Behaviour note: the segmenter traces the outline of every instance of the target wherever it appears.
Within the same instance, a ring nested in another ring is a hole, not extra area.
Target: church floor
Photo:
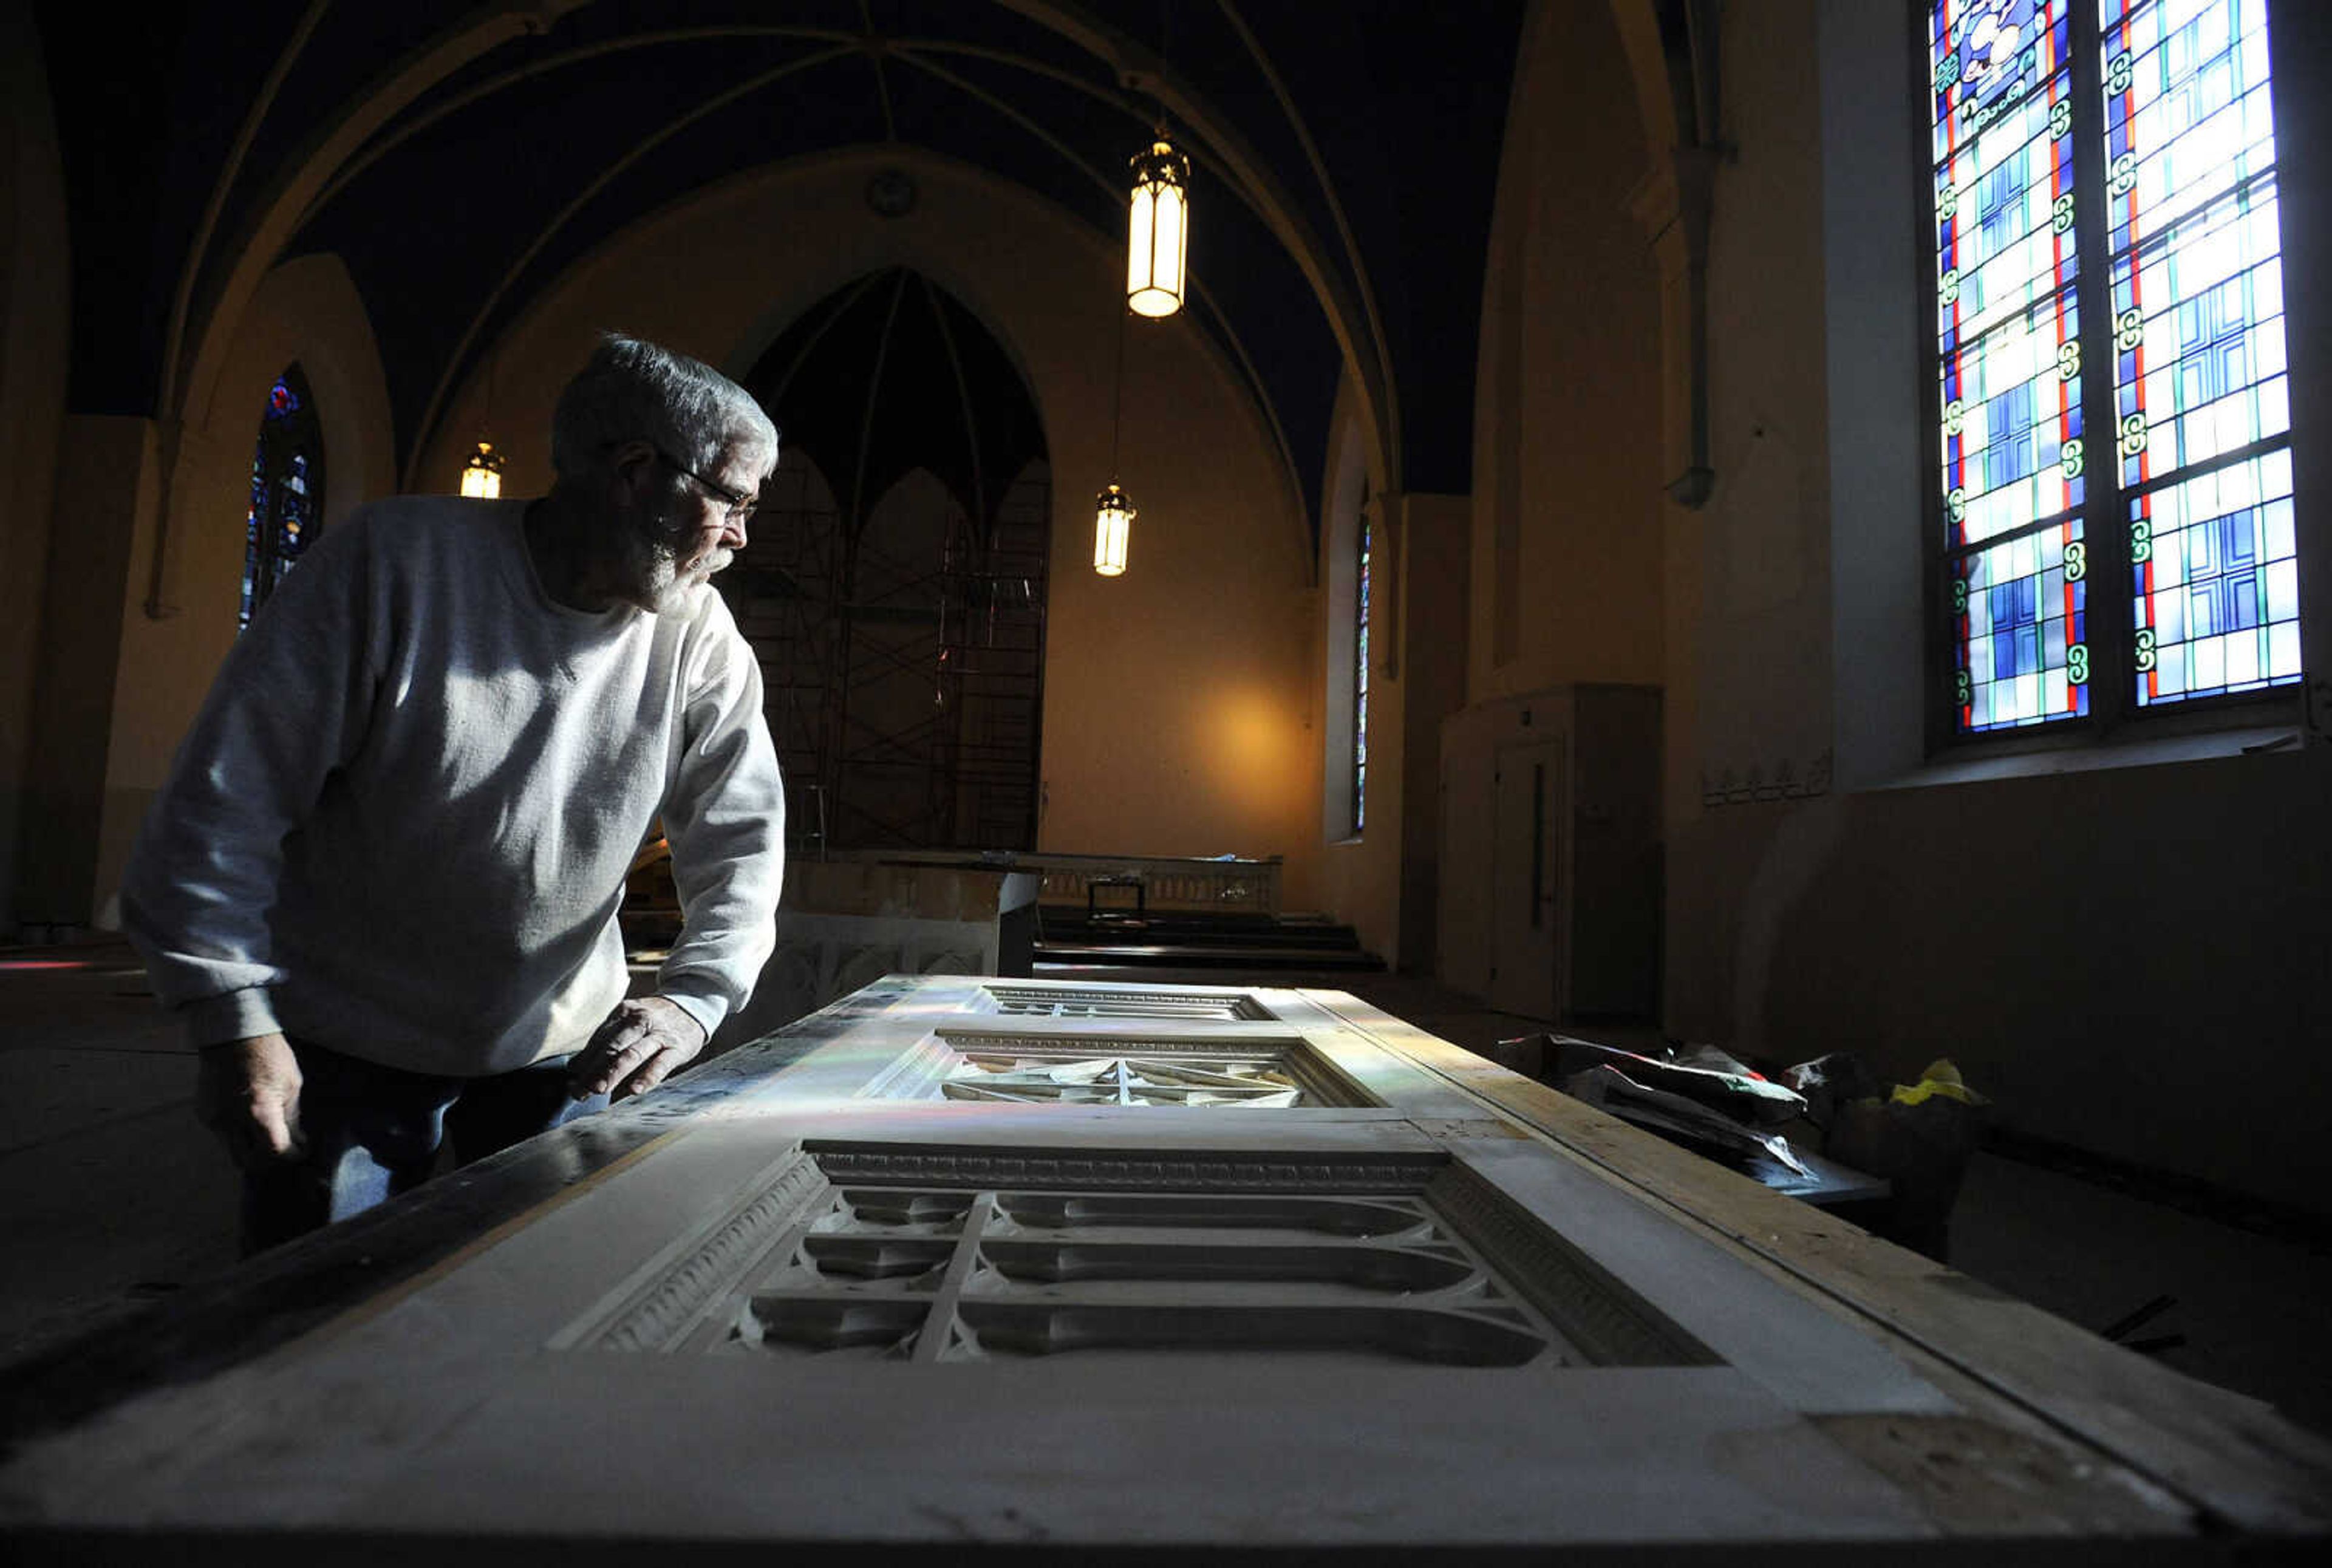
[[[190,1115],[195,1059],[153,1002],[135,956],[118,943],[95,942],[67,948],[0,950],[0,1215],[5,1213],[10,1267],[0,1274],[0,1364],[159,1296],[234,1259],[235,1185],[228,1162]],[[2201,1219],[2051,1170],[1979,1153],[1952,1218],[1953,1266],[2081,1325],[2099,1330],[2165,1295],[2175,1301],[2130,1337],[2185,1336],[2184,1343],[2159,1353],[2165,1365],[2271,1402],[2299,1422],[2332,1433],[2332,1341],[2320,1331],[2322,1304],[2332,1297],[2332,1253]],[[1469,999],[1411,976],[1346,974],[1255,977],[1263,983],[1340,988],[1469,1049],[1551,1027],[1540,1020],[1484,1010]],[[1044,977],[1225,983],[1224,972],[1047,970]],[[1568,1029],[1624,1047],[1657,1044],[1657,1032],[1642,1028]]]

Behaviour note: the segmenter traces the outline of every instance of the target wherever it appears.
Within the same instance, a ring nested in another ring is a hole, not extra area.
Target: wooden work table
[[[1334,992],[892,977],[666,1085],[213,1280],[1,1376],[0,1524],[20,1562],[279,1561],[766,1561],[772,1548],[1094,1557],[1212,1547],[1288,1558],[1383,1551],[1475,1557],[1568,1548],[1643,1561],[1767,1554],[1863,1563],[1883,1547],[1945,1560],[2246,1561],[2314,1553],[2332,1531],[2332,1448],[2254,1401],[2210,1389]]]

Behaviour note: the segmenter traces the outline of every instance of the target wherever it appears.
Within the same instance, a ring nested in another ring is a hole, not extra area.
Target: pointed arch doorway
[[[788,838],[793,847],[1033,849],[1036,843],[1051,487],[1046,443],[1033,398],[1008,354],[969,309],[922,274],[902,266],[863,275],[806,311],[766,351],[744,382],[782,429],[781,458],[748,548],[719,580],[763,668],[767,719],[788,781]]]

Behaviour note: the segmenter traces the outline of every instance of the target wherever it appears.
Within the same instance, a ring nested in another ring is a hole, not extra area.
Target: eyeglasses
[[[733,491],[711,480],[681,464],[659,447],[655,454],[658,460],[680,474],[694,482],[711,497],[723,503],[728,520],[740,523],[748,522],[755,515],[760,498],[756,494]]]

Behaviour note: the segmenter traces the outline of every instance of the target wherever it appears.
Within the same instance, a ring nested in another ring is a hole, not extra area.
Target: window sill
[[[2133,733],[2127,725],[2111,736],[2037,742],[2021,748],[1941,757],[1897,776],[1871,784],[1863,793],[2227,759],[2248,755],[2300,755],[2305,746],[2297,710],[2279,722],[2254,712],[2244,722]]]

